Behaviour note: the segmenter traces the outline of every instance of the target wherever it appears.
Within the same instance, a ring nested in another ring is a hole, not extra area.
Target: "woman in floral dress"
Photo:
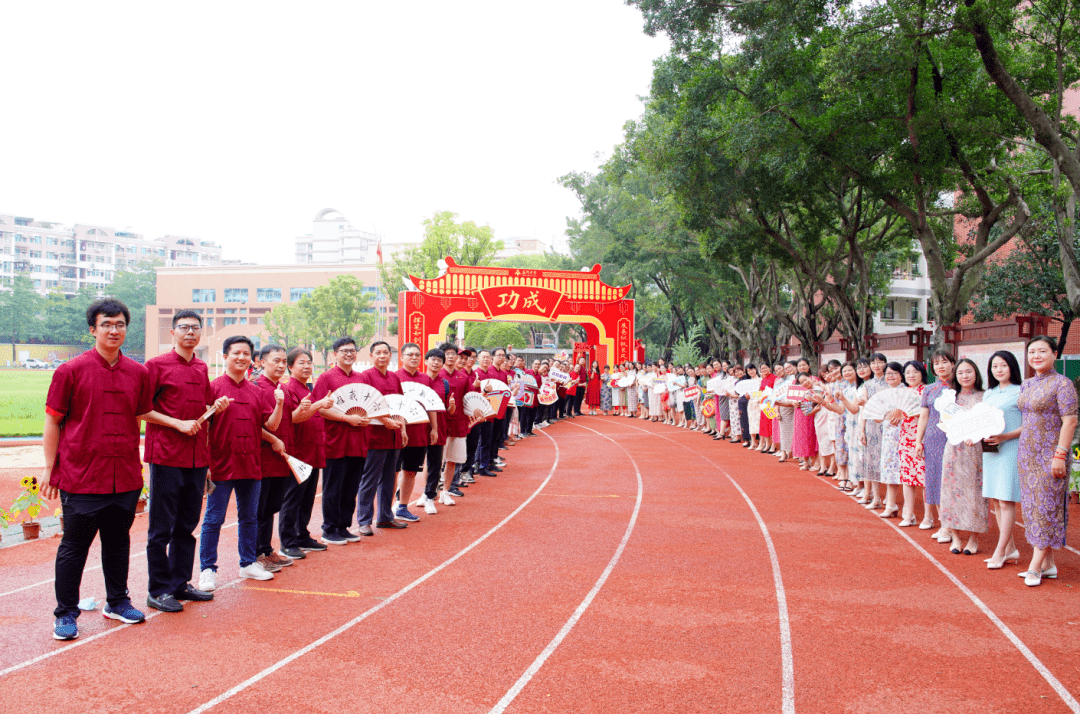
[[[895,517],[899,510],[897,495],[901,481],[901,462],[900,445],[904,415],[897,409],[887,412],[881,423],[882,429],[880,459],[880,481],[887,486],[883,512],[877,515],[883,518]],[[889,362],[886,367],[885,378],[888,389],[903,389],[903,366],[897,362]]]
[[[900,444],[901,468],[901,480],[904,495],[903,518],[899,526],[904,527],[916,525],[916,517],[914,511],[917,494],[922,490],[925,482],[925,462],[922,454],[916,449],[916,435],[919,419],[919,414],[905,418],[902,424]],[[914,391],[921,398],[926,382],[926,370],[920,361],[912,360],[904,365],[904,374],[906,386]],[[924,502],[924,521],[931,516],[930,507]]]
[[[601,382],[600,393],[600,409],[606,417],[612,408],[612,394],[610,382],[611,378],[610,367],[605,365],[603,372],[600,377]]]
[[[967,443],[955,444],[947,443],[943,454],[941,492],[941,519],[944,526],[949,528],[952,535],[950,551],[955,554],[963,553],[969,555],[978,553],[978,534],[988,530],[988,500],[983,496],[982,461],[982,441],[973,444]],[[968,410],[983,400],[982,378],[976,365],[969,359],[962,359],[957,363],[951,388],[956,391],[956,404]],[[968,542],[962,543],[966,534]]]
[[[1052,338],[1040,336],[1032,339],[1027,348],[1028,365],[1037,373],[1022,384],[1018,404],[1023,420],[1019,446],[1019,472],[1026,538],[1033,548],[1032,560],[1024,576],[1026,586],[1038,586],[1044,577],[1057,578],[1053,549],[1064,547],[1067,522],[1066,502],[1069,465],[1069,450],[1077,422],[1077,392],[1071,381],[1053,370],[1057,346]]]
[[[879,488],[881,481],[882,424],[878,422],[866,419],[860,410],[860,440],[864,447],[863,456],[863,468],[864,482],[869,483],[869,490],[872,497],[863,507],[872,510],[882,505]],[[871,379],[865,381],[858,395],[860,404],[864,404],[873,396],[888,386],[884,378],[887,360],[883,354],[877,352],[870,361]]]
[[[624,371],[624,375],[631,377],[635,381],[625,390],[627,406],[626,416],[633,417],[637,415],[639,402],[639,394],[637,384],[637,369],[633,363],[627,362]]]
[[[942,459],[946,442],[945,432],[937,426],[940,420],[940,414],[934,405],[935,400],[940,397],[943,391],[950,388],[957,359],[947,350],[938,350],[932,355],[931,362],[937,381],[923,392],[920,417],[916,437],[916,448],[922,450],[925,462],[925,478],[924,501],[930,508],[929,516],[920,524],[920,529],[928,530],[933,527],[933,508],[938,508],[940,518],[940,492]],[[940,529],[931,536],[940,543],[951,542],[952,536],[943,524]]]

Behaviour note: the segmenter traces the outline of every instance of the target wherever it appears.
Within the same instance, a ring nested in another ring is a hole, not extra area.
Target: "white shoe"
[[[437,512],[434,500],[425,499],[423,507],[426,514],[436,514]]]
[[[247,566],[240,568],[238,574],[240,578],[252,579],[257,580],[264,581],[273,579],[274,575],[267,571],[257,562],[253,562]]]
[[[201,571],[199,578],[199,582],[198,589],[207,592],[213,592],[216,587],[216,572],[212,569],[208,568]]]
[[[1027,587],[1034,587],[1040,585],[1043,575],[1039,573],[1026,572],[1019,574],[1024,577],[1024,582]]]
[[[425,494],[421,494],[421,496],[409,505],[417,507],[422,507],[426,506],[428,500]]]
[[[1041,578],[1051,579],[1055,579],[1058,577],[1058,573],[1056,565],[1051,568],[1046,570],[1043,570],[1041,574],[1039,574]],[[1031,574],[1027,572],[1023,572],[1018,574],[1019,577],[1024,577]],[[1010,558],[1006,558],[1007,561]]]
[[[446,491],[443,491],[440,496],[439,501],[441,504],[449,506],[455,505],[455,502]]]

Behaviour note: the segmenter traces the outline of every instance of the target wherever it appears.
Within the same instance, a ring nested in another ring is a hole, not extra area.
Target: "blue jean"
[[[370,449],[366,458],[357,496],[357,523],[362,526],[372,524],[374,513],[374,500],[378,500],[378,514],[377,523],[393,520],[392,506],[396,487],[396,471],[398,456],[398,449]]]
[[[256,561],[256,545],[258,530],[257,518],[261,480],[257,479],[239,479],[215,482],[216,488],[208,495],[200,539],[200,570],[211,569],[217,572],[217,554],[220,529],[225,520],[230,494],[236,493],[239,526],[238,531],[238,548],[241,567],[245,567]]]

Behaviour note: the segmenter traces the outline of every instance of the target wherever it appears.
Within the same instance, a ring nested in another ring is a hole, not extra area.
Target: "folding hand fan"
[[[463,405],[466,416],[470,417],[481,416],[485,418],[495,415],[495,410],[484,396],[475,392],[468,392],[463,399]]]
[[[635,375],[627,374],[617,381],[617,386],[621,388],[626,388],[634,385],[636,380]]]
[[[917,415],[921,408],[919,395],[913,390],[905,387],[899,387],[882,390],[869,399],[863,408],[863,414],[867,420],[882,421],[887,413],[895,409],[899,409],[909,417]]]
[[[385,399],[379,391],[369,385],[363,384],[348,384],[331,393],[335,407],[348,414],[360,414],[372,418],[389,415],[389,409]]]
[[[313,470],[312,466],[292,456],[286,455],[286,459],[290,469],[298,483],[304,483],[310,476]]]
[[[536,389],[538,386],[536,378],[534,376],[526,374],[522,378],[523,382],[525,386],[532,389]]]
[[[402,389],[405,395],[415,400],[421,404],[425,411],[437,412],[446,411],[446,408],[442,400],[433,389],[425,385],[415,382],[402,382]]]
[[[416,424],[429,423],[429,419],[425,408],[415,399],[410,396],[394,394],[390,394],[385,396],[391,416],[404,418],[406,424]]]
[[[761,379],[746,379],[736,383],[734,391],[741,396],[750,394],[760,389]]]
[[[498,392],[509,391],[509,386],[503,381],[496,379],[486,379],[481,381],[481,389],[486,392]]]

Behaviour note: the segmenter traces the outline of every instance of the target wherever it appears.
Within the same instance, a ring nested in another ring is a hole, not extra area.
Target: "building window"
[[[257,302],[281,302],[281,288],[257,288]]]
[[[244,317],[240,317],[239,320],[240,324],[245,325],[247,324],[248,320],[248,318]]]
[[[56,246],[59,242],[57,238],[53,236],[49,236],[48,238],[47,236],[47,245],[52,246]]]
[[[305,296],[311,294],[315,288],[290,288],[290,302],[296,302]]]
[[[216,302],[216,289],[192,289],[192,303],[211,303]]]
[[[42,237],[40,236],[36,236],[36,235],[31,237],[30,242],[30,243],[35,244],[39,244],[39,246],[42,242]]]
[[[214,326],[214,317],[209,317],[205,318],[205,326],[209,328]]]
[[[886,320],[890,320],[894,319],[895,309],[894,300],[889,299],[886,303],[884,308],[882,317]]]
[[[919,302],[912,302],[910,306],[910,318],[912,322],[916,323],[920,322],[920,318],[919,313],[920,313],[919,306]]]
[[[237,308],[225,308],[218,311],[224,314],[233,315],[237,314]]]
[[[223,320],[223,325],[225,326],[236,325],[238,318],[234,317],[224,317]]]
[[[224,291],[224,302],[229,303],[242,303],[246,304],[248,301],[248,288],[226,288]]]

